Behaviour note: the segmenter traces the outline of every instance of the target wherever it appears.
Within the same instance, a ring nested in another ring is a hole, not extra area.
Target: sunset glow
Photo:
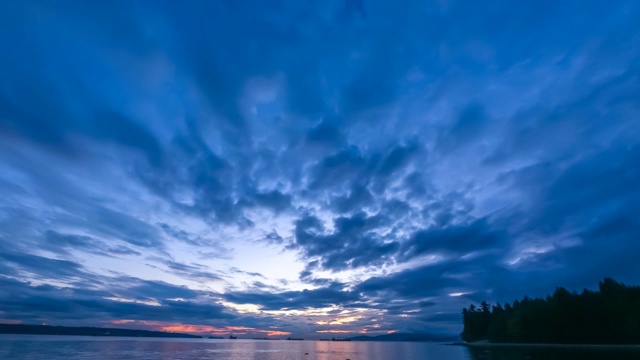
[[[352,331],[346,330],[331,329],[329,330],[318,330],[315,332],[320,333],[328,333],[345,334],[349,333]]]
[[[154,321],[149,321],[129,320],[126,319],[122,320],[115,320],[111,323],[118,324],[141,325],[152,330],[179,333],[204,334],[219,336],[232,334],[236,335],[255,334],[260,334],[268,336],[286,336],[291,334],[291,332],[277,330],[252,328],[253,327],[233,326],[217,327],[206,325],[200,325],[177,323]]]

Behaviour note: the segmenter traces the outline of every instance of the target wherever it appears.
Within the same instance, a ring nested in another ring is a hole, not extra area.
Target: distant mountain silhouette
[[[401,341],[424,342],[438,342],[455,341],[459,341],[459,336],[451,336],[439,334],[428,334],[424,333],[420,334],[410,333],[391,333],[393,334],[388,334],[376,336],[360,336],[352,337],[351,340],[356,341]]]
[[[91,336],[109,336],[132,337],[153,337],[176,338],[201,338],[201,336],[187,334],[140,330],[112,328],[86,327],[71,327],[59,326],[37,325],[9,324],[0,324],[0,334],[20,334],[43,335],[68,335]]]

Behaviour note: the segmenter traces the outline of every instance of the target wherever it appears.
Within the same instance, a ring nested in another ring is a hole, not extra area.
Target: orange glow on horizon
[[[176,333],[205,333],[219,336],[229,334],[235,334],[242,335],[250,333],[257,333],[264,334],[267,336],[286,336],[292,334],[290,332],[275,330],[269,330],[240,326],[232,326],[216,327],[208,325],[203,325],[176,323],[168,322],[136,320],[123,319],[110,321],[114,324],[130,324],[141,325],[152,330]]]
[[[315,332],[320,333],[335,333],[344,334],[352,332],[348,330],[343,330],[332,329],[328,330],[319,330]]]

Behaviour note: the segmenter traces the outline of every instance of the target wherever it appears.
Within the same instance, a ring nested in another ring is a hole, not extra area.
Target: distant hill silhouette
[[[472,304],[468,309],[464,308],[462,313],[464,328],[462,335],[463,340],[470,341],[486,340],[499,343],[549,343],[572,344],[640,344],[640,286],[628,286],[606,277],[599,285],[599,291],[590,291],[585,289],[582,293],[570,292],[563,288],[557,288],[553,295],[542,298],[531,299],[526,296],[522,299],[503,305],[493,305],[483,302],[477,307]]]
[[[350,338],[351,340],[356,341],[403,341],[426,342],[434,342],[459,341],[459,336],[450,336],[438,334],[423,334],[401,333],[393,333],[391,334],[387,334],[376,336],[358,336]]]
[[[68,335],[91,336],[109,336],[132,337],[153,337],[176,338],[201,338],[201,336],[187,334],[140,330],[112,328],[86,327],[69,327],[59,326],[37,325],[9,324],[0,324],[0,334],[22,334],[45,335]]]

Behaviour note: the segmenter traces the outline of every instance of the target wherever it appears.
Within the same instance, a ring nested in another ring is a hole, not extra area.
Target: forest
[[[530,298],[526,296],[521,300],[516,300],[512,303],[499,304],[493,305],[483,302],[478,306],[472,305],[462,311],[464,327],[461,335],[463,340],[468,342],[484,340],[496,343],[543,343],[566,344],[640,344],[640,287],[626,285],[606,277],[599,285],[599,291],[583,290],[582,293],[570,292],[561,287],[556,289],[554,293],[544,298]]]

